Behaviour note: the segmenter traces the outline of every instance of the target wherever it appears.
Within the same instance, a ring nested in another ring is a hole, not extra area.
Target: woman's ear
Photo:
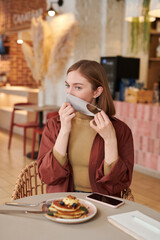
[[[94,95],[93,98],[96,98],[100,96],[103,91],[103,87],[101,86],[100,86],[94,91]]]

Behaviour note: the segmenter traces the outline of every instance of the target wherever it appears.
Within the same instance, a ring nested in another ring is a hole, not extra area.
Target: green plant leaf
[[[150,34],[150,23],[148,14],[150,2],[150,0],[143,0],[142,6],[143,8],[142,13],[144,18],[144,22],[140,22],[139,19],[139,17],[133,18],[133,20],[131,23],[131,42],[130,44],[131,48],[131,52],[135,52],[136,53],[140,50],[138,49],[143,49],[144,52],[147,52],[149,48]]]

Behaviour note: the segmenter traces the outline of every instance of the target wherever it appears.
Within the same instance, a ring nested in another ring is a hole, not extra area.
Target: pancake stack
[[[82,205],[76,197],[69,195],[66,198],[58,200],[53,201],[51,205],[48,209],[50,212],[51,210],[51,216],[53,211],[54,212],[53,215],[55,217],[67,219],[72,219],[83,218],[87,217],[88,209],[83,205]]]

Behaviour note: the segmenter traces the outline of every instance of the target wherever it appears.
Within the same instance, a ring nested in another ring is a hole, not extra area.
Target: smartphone
[[[100,194],[98,193],[93,193],[89,195],[86,198],[102,204],[108,206],[115,208],[116,208],[124,204],[124,201],[122,200],[116,199],[107,195]]]

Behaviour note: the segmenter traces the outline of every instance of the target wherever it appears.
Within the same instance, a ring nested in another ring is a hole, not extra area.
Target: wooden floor
[[[0,204],[2,204],[6,201],[9,201],[15,185],[17,177],[23,167],[32,161],[26,157],[23,157],[23,141],[21,136],[15,135],[13,136],[12,143],[10,151],[9,152],[7,148],[8,140],[8,132],[0,129]],[[160,212],[160,179],[154,178],[134,171],[133,178],[131,186],[136,202],[143,204],[147,206]],[[29,139],[27,142],[27,151],[31,151],[31,142]]]

